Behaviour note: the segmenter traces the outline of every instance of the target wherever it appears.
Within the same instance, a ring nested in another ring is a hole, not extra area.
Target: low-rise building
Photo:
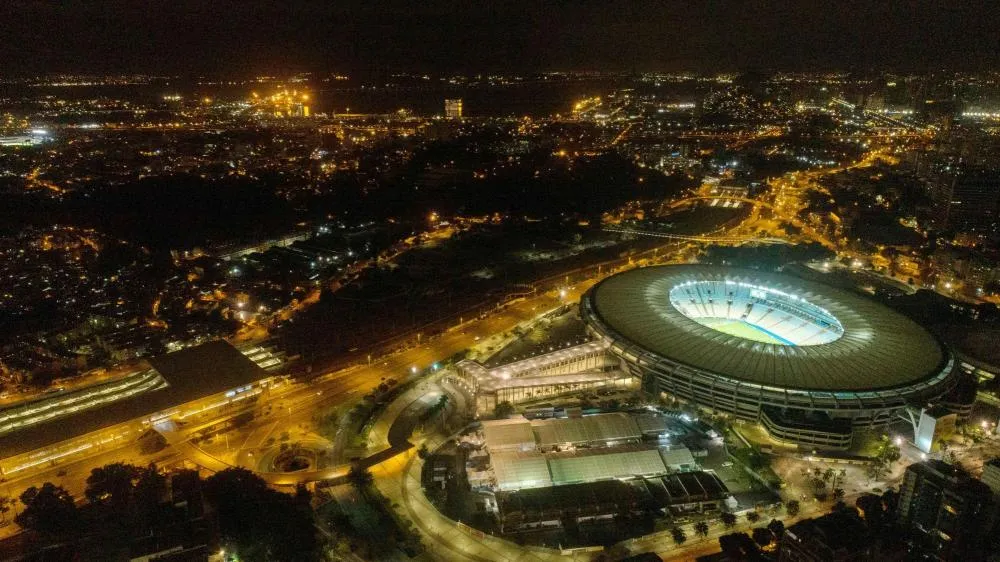
[[[472,360],[463,360],[456,365],[458,373],[475,390],[477,414],[490,415],[498,403],[507,402],[514,404],[532,400],[602,388],[629,388],[637,386],[638,381],[620,369],[620,361],[608,352],[607,345],[600,342],[589,342],[491,368]]]
[[[149,359],[134,371],[119,378],[77,389],[55,390],[39,398],[0,409],[0,473],[5,477],[18,476],[33,468],[50,466],[102,450],[110,450],[136,440],[159,423],[199,416],[214,411],[224,412],[245,407],[276,382],[276,378],[227,342],[218,340]]]

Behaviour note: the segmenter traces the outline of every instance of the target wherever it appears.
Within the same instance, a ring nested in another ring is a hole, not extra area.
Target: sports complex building
[[[507,402],[514,404],[572,393],[577,394],[602,389],[623,389],[635,387],[635,378],[621,370],[618,358],[607,353],[607,346],[604,342],[594,341],[502,365],[489,369],[477,361],[463,360],[456,365],[459,376],[473,388],[476,396],[476,412],[480,415],[490,415],[498,403]]]
[[[576,526],[610,521],[624,514],[640,515],[650,510],[678,515],[721,511],[730,502],[735,502],[725,484],[713,471],[703,470],[687,447],[675,442],[667,418],[657,413],[628,413],[618,412],[583,416],[578,409],[568,417],[530,420],[523,417],[482,422],[478,440],[482,446],[470,454],[466,472],[473,489],[494,494],[501,532],[509,533],[561,528],[570,520]]]
[[[759,422],[774,440],[811,447],[842,449],[850,447],[855,429],[883,426],[910,408],[918,411],[937,403],[954,387],[960,374],[950,351],[935,337],[906,317],[870,299],[819,283],[779,274],[705,265],[673,265],[636,269],[607,278],[589,290],[582,299],[579,311],[589,330],[621,361],[623,370],[642,380],[644,388],[745,420]]]

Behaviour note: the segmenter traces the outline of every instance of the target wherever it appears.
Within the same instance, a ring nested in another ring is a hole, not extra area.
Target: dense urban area
[[[680,560],[727,561],[997,560],[1000,546],[1000,128],[1000,72],[840,72],[435,74],[378,72],[362,76],[320,73],[245,77],[49,74],[0,80],[0,555],[3,560]]]

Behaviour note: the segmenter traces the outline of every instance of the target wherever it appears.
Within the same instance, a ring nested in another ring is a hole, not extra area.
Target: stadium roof
[[[109,427],[164,411],[179,405],[265,379],[270,375],[225,341],[217,340],[147,360],[167,383],[151,390],[89,409],[73,411],[45,422],[0,435],[0,458],[6,458],[74,438]],[[44,400],[64,400],[72,394],[89,390],[85,388],[71,393],[60,393]]]
[[[935,338],[908,318],[870,299],[821,284],[779,274],[705,265],[673,265],[637,269],[609,277],[597,285],[585,296],[584,309],[587,322],[595,323],[627,350],[631,346],[672,361],[734,380],[782,389],[849,391],[889,389],[918,383],[937,375],[946,363],[947,354]],[[673,306],[669,297],[670,289],[682,283],[727,280],[762,285],[794,295],[826,310],[840,322],[844,329],[844,335],[831,343],[804,346],[782,345],[754,341],[712,329],[686,316]]]

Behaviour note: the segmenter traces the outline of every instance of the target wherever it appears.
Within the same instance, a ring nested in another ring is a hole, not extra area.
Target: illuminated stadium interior
[[[843,337],[844,329],[840,322],[828,311],[798,296],[762,285],[726,279],[690,281],[673,286],[669,292],[669,298],[674,308],[690,319],[716,331],[749,340],[771,344],[793,346],[815,346],[833,342]]]

